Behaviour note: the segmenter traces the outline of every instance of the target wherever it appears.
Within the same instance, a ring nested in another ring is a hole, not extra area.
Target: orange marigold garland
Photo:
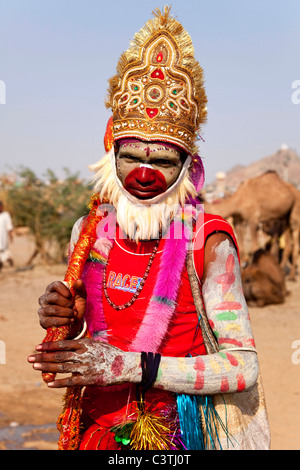
[[[64,279],[68,284],[72,293],[74,282],[81,277],[84,265],[91,249],[96,240],[96,229],[98,224],[106,215],[97,213],[100,202],[99,195],[92,195],[89,206],[90,212],[85,220],[78,240],[71,255],[66,273]],[[63,410],[58,419],[57,425],[60,432],[60,436],[58,446],[59,450],[77,450],[79,443],[81,405],[81,387],[69,387],[65,395],[65,401]],[[70,328],[69,326],[49,328],[43,341],[44,342],[68,339]],[[46,383],[54,380],[56,374],[50,373],[42,373],[43,379]]]

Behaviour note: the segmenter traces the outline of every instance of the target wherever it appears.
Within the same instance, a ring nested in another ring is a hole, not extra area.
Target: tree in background
[[[92,189],[78,177],[78,173],[73,174],[65,167],[64,172],[65,178],[59,180],[52,170],[48,170],[42,179],[38,178],[34,172],[28,168],[24,167],[16,171],[16,181],[13,186],[7,189],[7,200],[9,208],[12,214],[15,227],[22,226],[28,227],[34,238],[36,248],[26,264],[30,266],[36,256],[40,255],[43,261],[49,263],[65,261],[67,248],[74,222],[88,212],[87,205]]]

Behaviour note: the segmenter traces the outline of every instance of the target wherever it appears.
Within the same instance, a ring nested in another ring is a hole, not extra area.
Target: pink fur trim
[[[82,278],[87,290],[87,302],[86,306],[85,317],[89,331],[92,336],[95,332],[102,331],[107,329],[103,308],[102,295],[102,283],[101,281],[103,277],[104,265],[100,263],[87,262],[84,269]],[[105,337],[100,338],[105,340]]]
[[[169,324],[175,310],[182,270],[185,262],[189,239],[187,239],[183,230],[182,238],[175,240],[170,236],[167,240],[161,259],[159,271],[151,299],[138,333],[132,343],[130,350],[138,352],[144,351],[147,352],[157,352],[167,332]],[[174,225],[180,223],[176,221]]]
[[[139,352],[143,351],[156,353],[158,351],[167,332],[170,322],[175,311],[178,292],[180,286],[181,276],[190,242],[192,225],[184,225],[181,220],[176,219],[172,222],[161,258],[159,270],[152,295],[139,330],[128,350]],[[86,284],[88,292],[88,303],[86,311],[86,318],[90,333],[92,334],[99,331],[104,331],[107,327],[103,308],[102,291],[102,286],[104,270],[104,265],[101,263],[86,263],[84,274],[84,280]],[[108,259],[109,252],[113,244],[108,238],[98,238],[93,249]],[[177,234],[181,234],[180,239]]]
[[[130,350],[137,352],[157,352],[160,345],[167,331],[169,324],[174,312],[174,306],[163,305],[155,300],[151,300],[143,321],[141,326],[134,340],[131,345]]]

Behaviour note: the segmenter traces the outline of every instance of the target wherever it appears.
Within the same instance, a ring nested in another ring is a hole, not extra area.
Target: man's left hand
[[[100,386],[105,386],[122,383],[126,381],[130,381],[130,375],[131,367],[126,364],[126,355],[127,353],[105,342],[85,338],[77,340],[69,340],[50,342],[46,342],[37,346],[36,349],[38,353],[28,357],[28,362],[32,363],[34,369],[43,372],[66,374],[73,374],[64,378],[57,379],[48,383],[48,387],[56,388],[67,387]]]

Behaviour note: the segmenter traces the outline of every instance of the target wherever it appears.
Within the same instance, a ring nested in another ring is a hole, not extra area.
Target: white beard
[[[151,200],[144,201],[131,197],[121,185],[113,166],[112,151],[103,157],[100,162],[89,167],[96,174],[93,180],[95,192],[99,193],[101,200],[105,200],[109,203],[113,205],[117,212],[116,216],[119,226],[130,239],[136,241],[156,239],[162,236],[166,233],[175,214],[180,206],[184,206],[187,196],[196,197],[196,190],[189,178],[187,167],[183,169],[181,176],[163,196],[162,194],[157,202],[151,204]]]
[[[170,225],[170,223],[178,209],[179,204],[170,205],[163,202],[152,205],[134,204],[124,195],[121,193],[116,206],[117,214],[117,222],[121,228],[129,238],[136,241],[145,240],[156,239],[161,236],[165,235]]]

